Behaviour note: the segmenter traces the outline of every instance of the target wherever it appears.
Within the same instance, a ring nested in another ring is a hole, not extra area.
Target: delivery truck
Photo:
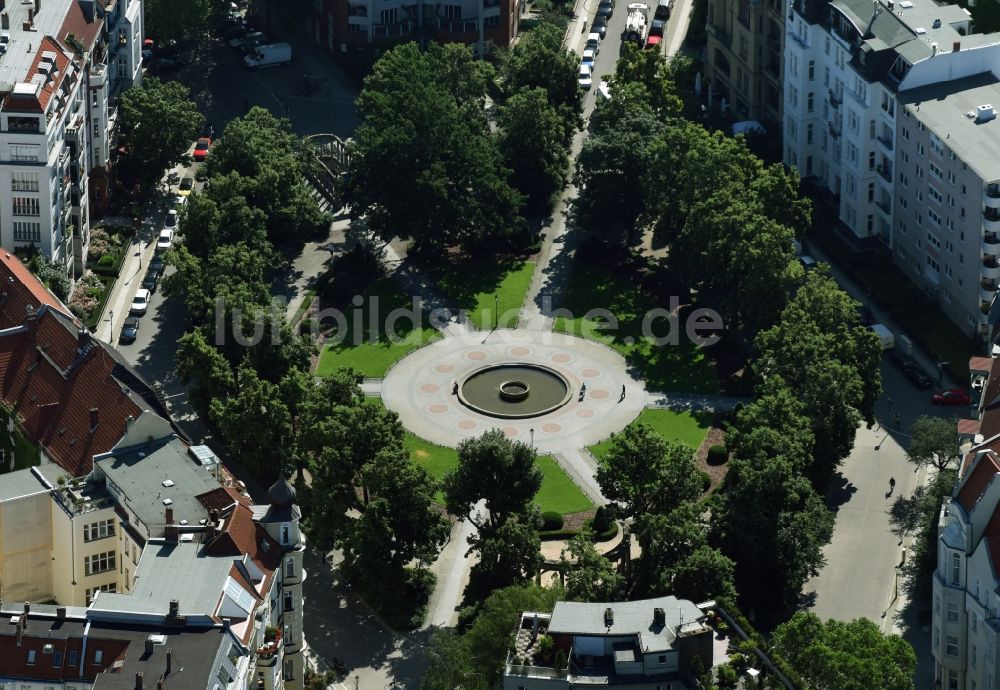
[[[247,66],[253,68],[259,68],[290,63],[292,56],[292,50],[290,44],[283,42],[279,43],[267,44],[258,46],[247,55],[245,56],[244,60]]]

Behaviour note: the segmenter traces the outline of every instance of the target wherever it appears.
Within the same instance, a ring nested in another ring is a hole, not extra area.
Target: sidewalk
[[[887,314],[884,310],[867,297],[864,291],[860,288],[835,265],[831,263],[822,250],[813,243],[808,243],[808,254],[818,261],[823,261],[830,267],[831,273],[839,285],[855,299],[868,307],[874,320],[885,325],[894,333],[901,334],[906,334]],[[930,355],[914,343],[912,354],[913,359],[925,370],[927,374],[937,381],[940,389],[945,389],[958,387],[964,388],[968,385],[967,381],[956,382],[949,376],[947,372],[940,369]]]

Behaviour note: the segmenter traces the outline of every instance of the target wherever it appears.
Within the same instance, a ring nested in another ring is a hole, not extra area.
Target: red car
[[[193,157],[195,161],[203,161],[206,159],[212,140],[207,137],[202,137],[198,139],[193,152]]]
[[[656,48],[660,45],[662,40],[662,36],[655,35],[651,34],[647,38],[645,45],[646,48]]]
[[[963,405],[971,405],[971,400],[969,394],[965,391],[961,389],[949,389],[932,395],[932,403],[940,405],[950,405],[954,406]]]

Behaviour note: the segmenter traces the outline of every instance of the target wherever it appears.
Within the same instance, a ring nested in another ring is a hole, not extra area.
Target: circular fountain
[[[504,419],[523,419],[545,415],[565,405],[572,397],[573,392],[567,379],[556,370],[538,364],[506,363],[486,366],[472,371],[459,385],[457,397],[464,406],[481,414]]]

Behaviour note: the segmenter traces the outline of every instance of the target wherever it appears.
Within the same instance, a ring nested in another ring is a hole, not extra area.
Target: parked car
[[[654,13],[654,19],[661,19],[665,20],[669,18],[671,6],[671,0],[659,0],[659,2]]]
[[[598,8],[596,12],[596,16],[603,16],[609,18],[613,15],[613,3],[609,0],[601,0]]]
[[[655,48],[659,46],[662,42],[662,36],[653,34],[647,36],[645,47],[648,48]]]
[[[130,314],[138,316],[144,315],[147,311],[150,299],[150,291],[144,288],[140,288],[133,299],[130,308]]]
[[[664,33],[665,27],[665,20],[659,19],[654,19],[650,25],[649,31],[649,35],[662,37]]]
[[[605,38],[607,30],[607,18],[599,15],[595,19],[591,28],[591,32],[599,35],[602,40]]]
[[[578,83],[580,87],[585,90],[589,90],[593,84],[592,69],[588,64],[581,64],[578,75]]]
[[[909,361],[902,364],[900,368],[903,372],[918,389],[926,389],[930,388],[932,384],[932,380],[920,366],[913,361]]]
[[[801,255],[798,260],[805,270],[810,270],[814,269],[817,265],[817,261],[812,257],[808,255]]]
[[[245,56],[250,56],[257,52],[258,49],[268,44],[267,36],[260,32],[255,32],[261,34],[259,35],[253,34],[248,36],[246,41],[241,44],[239,48],[243,52]],[[289,51],[289,60],[290,58],[290,49]]]
[[[172,204],[173,208],[179,210],[183,208],[186,204],[188,196],[181,194],[175,194],[172,200]]]
[[[160,58],[153,61],[155,73],[159,75],[171,73],[178,71],[182,66],[183,63],[179,60],[174,58]]]
[[[159,280],[161,275],[161,271],[156,269],[151,266],[147,271],[143,279],[141,287],[150,291],[150,293],[155,293],[158,286]]]
[[[168,250],[172,247],[174,234],[173,229],[165,228],[160,232],[155,248],[157,252],[163,252]]]
[[[156,270],[158,274],[162,274],[165,268],[165,263],[161,255],[155,254],[154,255],[150,262],[149,270]]]
[[[179,195],[186,196],[190,194],[193,188],[194,180],[194,176],[185,176],[181,181],[179,185]]]
[[[135,341],[139,327],[139,318],[131,316],[124,320],[119,339],[119,342],[124,343],[131,343]]]
[[[195,161],[204,161],[207,157],[208,152],[212,140],[208,137],[202,137],[197,140],[193,153],[193,157]]]
[[[235,21],[225,28],[222,33],[223,37],[227,42],[253,32],[252,29],[245,19],[240,19]]]
[[[601,38],[598,33],[589,33],[585,46],[585,49],[589,49],[593,50],[595,54],[599,54],[600,50],[600,46]]]
[[[584,49],[582,57],[581,64],[589,66],[593,70],[596,54],[594,50],[590,49]]]
[[[249,43],[252,43],[256,41],[262,42],[266,42],[266,36],[262,32],[256,31],[251,31],[246,33],[240,34],[229,40],[228,44],[232,47],[241,48]]]
[[[950,389],[933,394],[932,399],[933,404],[954,406],[965,405],[970,405],[971,401],[969,394],[965,391],[961,389]]]
[[[169,209],[165,217],[163,229],[167,229],[172,232],[177,229],[178,221],[178,213],[176,209]]]

